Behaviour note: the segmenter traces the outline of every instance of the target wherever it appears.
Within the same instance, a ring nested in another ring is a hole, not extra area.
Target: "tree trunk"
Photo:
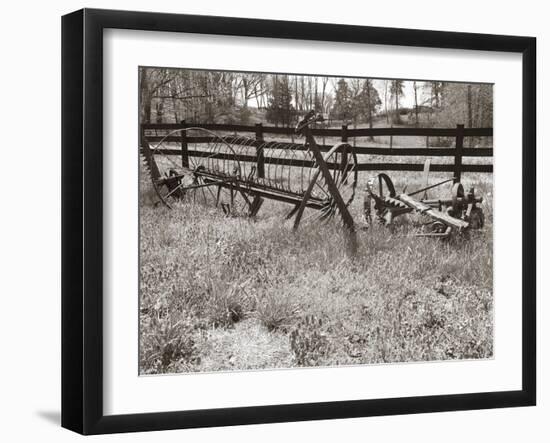
[[[325,111],[325,99],[326,87],[328,83],[328,78],[324,77],[326,78],[323,78],[323,83],[321,99],[321,109],[324,114]]]
[[[296,111],[301,111],[299,104],[299,93],[298,82],[298,78],[299,77],[295,76],[295,103]]]
[[[371,84],[371,80],[367,78],[366,83],[367,81],[366,87],[367,85],[367,113],[369,124],[369,128],[371,129],[373,128],[372,113],[372,109]],[[374,142],[374,138],[371,133],[371,135],[369,135],[369,140]]]
[[[395,123],[398,124],[399,124],[400,119],[399,114],[399,95],[397,90],[397,86],[396,85],[395,96]]]
[[[419,124],[418,109],[417,89],[417,85],[416,82],[417,81],[413,82],[414,95],[415,103],[415,125],[417,128]]]
[[[388,91],[388,82],[389,81],[385,80],[385,90],[384,99],[385,103],[386,119],[388,125],[389,123],[389,118],[388,103],[387,99]]]
[[[468,123],[467,124],[470,129],[473,125],[472,104],[472,96],[471,85],[467,85],[467,119]],[[474,142],[473,137],[469,137],[469,146],[472,147]]]
[[[151,107],[152,95],[149,86],[148,77],[146,68],[142,68],[140,72],[140,80],[141,102],[141,119],[142,123],[150,124],[151,120]]]

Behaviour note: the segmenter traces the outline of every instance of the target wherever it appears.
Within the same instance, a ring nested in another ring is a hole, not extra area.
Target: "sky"
[[[403,95],[400,99],[399,103],[401,107],[414,107],[414,96],[413,81],[404,81]],[[385,80],[373,79],[373,85],[377,90],[379,94],[380,98],[382,102],[382,109],[384,104],[384,100]],[[424,82],[419,80],[418,91],[418,104],[421,105],[424,98],[423,90],[419,85]],[[335,82],[329,82],[327,86],[327,90],[332,93],[334,90],[333,83],[336,83],[339,79],[335,77]],[[388,102],[390,99],[390,95],[388,91]]]
[[[404,81],[404,95],[400,99],[400,106],[405,107],[414,107],[414,96],[413,81]],[[384,100],[384,80],[373,80],[374,87],[378,90],[382,103]],[[422,92],[419,86],[418,91],[418,99],[420,105],[422,101]]]
[[[414,96],[413,81],[405,81],[403,91],[404,93],[399,102],[401,107],[414,107]],[[373,79],[373,83],[374,87],[378,90],[379,95],[382,102],[382,107],[383,109],[384,97],[385,80]],[[330,81],[327,85],[327,92],[332,93],[334,92],[334,86],[339,79],[335,76],[334,81]],[[418,89],[418,102],[420,106],[424,98],[423,89],[419,86]],[[248,103],[252,107],[256,106],[256,102],[255,99],[251,98]],[[388,102],[390,97],[388,92]]]

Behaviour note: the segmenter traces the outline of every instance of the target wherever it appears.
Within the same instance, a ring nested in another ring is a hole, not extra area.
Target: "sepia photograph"
[[[266,73],[141,66],[139,73],[139,178],[139,375],[258,370],[493,359],[493,84],[415,79],[333,76],[316,73]]]

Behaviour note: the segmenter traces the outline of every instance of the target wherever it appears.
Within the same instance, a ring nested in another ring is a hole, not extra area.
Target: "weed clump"
[[[141,368],[144,373],[164,373],[173,372],[175,368],[181,370],[182,367],[188,370],[191,365],[198,363],[196,344],[194,337],[194,330],[193,321],[189,316],[185,315],[179,320],[174,322],[171,317],[167,317],[163,318],[157,315],[148,317],[147,325],[142,325],[148,332],[141,335],[140,352]]]
[[[283,293],[265,292],[261,298],[256,297],[256,314],[261,323],[271,332],[279,330],[283,332],[288,332],[299,311],[299,305],[295,300],[293,294],[287,292]]]
[[[249,298],[242,284],[228,284],[223,281],[210,278],[208,284],[202,312],[212,326],[216,328],[220,327],[225,328],[231,327],[236,323],[242,320],[248,312]]]
[[[330,344],[326,333],[323,329],[323,324],[322,320],[312,315],[308,315],[301,320],[296,327],[290,334],[290,347],[297,365],[300,366],[318,366],[322,364],[323,358],[329,354],[330,350]]]

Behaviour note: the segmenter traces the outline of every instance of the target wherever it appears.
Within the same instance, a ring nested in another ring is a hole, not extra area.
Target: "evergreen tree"
[[[348,85],[345,79],[340,79],[337,84],[336,92],[335,93],[334,104],[331,111],[332,118],[339,120],[346,121],[351,118],[352,112],[352,105],[351,96]]]
[[[373,118],[381,104],[381,100],[378,92],[376,88],[374,87],[371,79],[366,79],[363,84],[361,94],[359,98],[360,102],[358,108],[360,114],[369,125],[372,129]]]
[[[376,88],[375,88],[371,79],[366,79],[364,82],[362,92],[362,104],[363,102],[362,112],[371,129],[373,128],[373,117],[376,113],[378,108],[382,103],[378,92]],[[372,142],[374,139],[372,135],[369,138]]]
[[[276,76],[273,77],[273,84],[270,96],[268,100],[268,105],[266,115],[266,119],[271,122],[275,123],[277,127],[279,123],[287,127],[291,125],[295,114],[295,110],[292,101],[292,91],[288,77],[289,76]]]

